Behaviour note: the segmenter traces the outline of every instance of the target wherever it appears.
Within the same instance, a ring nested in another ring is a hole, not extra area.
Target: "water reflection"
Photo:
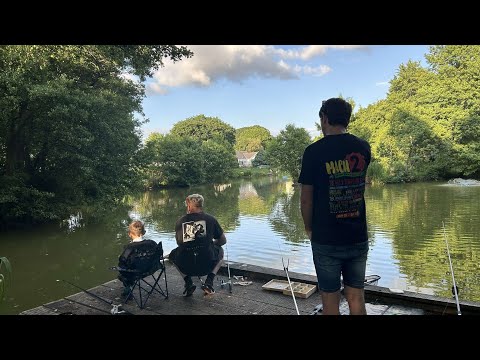
[[[397,270],[390,282],[401,280],[399,287],[414,291],[431,293],[441,296],[450,297],[452,283],[442,226],[444,220],[456,281],[460,289],[461,299],[480,300],[480,283],[478,273],[479,268],[480,242],[475,231],[480,219],[480,204],[478,200],[480,189],[476,187],[460,187],[450,186],[446,187],[433,183],[394,185],[382,187],[372,187],[367,190],[367,207],[369,227],[372,240],[379,243],[373,247],[382,247],[385,243],[391,250],[390,255],[383,253],[378,257],[371,253],[368,260],[372,263],[393,261],[392,267],[382,266],[384,273],[395,267]]]
[[[78,290],[55,280],[64,279],[84,288],[92,287],[114,278],[113,272],[109,267],[117,264],[118,257],[123,245],[128,242],[126,232],[126,226],[129,220],[126,209],[111,212],[109,219],[83,219],[81,225],[76,224],[73,228],[69,222],[44,226],[30,230],[1,233],[0,254],[5,254],[9,259],[13,268],[11,286],[7,289],[5,301],[0,304],[0,314],[16,314],[22,311],[78,292]]]
[[[284,193],[280,193],[269,217],[269,221],[272,225],[273,230],[285,240],[292,243],[309,243],[310,242],[304,230],[304,226],[301,214],[300,205],[300,187],[291,187],[292,183],[286,183],[287,188]]]

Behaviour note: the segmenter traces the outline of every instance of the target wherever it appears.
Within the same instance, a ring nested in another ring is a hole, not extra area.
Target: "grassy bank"
[[[234,169],[230,178],[232,179],[243,178],[251,178],[267,176],[271,175],[275,175],[275,172],[268,168],[261,168],[251,167],[249,168],[238,168]]]

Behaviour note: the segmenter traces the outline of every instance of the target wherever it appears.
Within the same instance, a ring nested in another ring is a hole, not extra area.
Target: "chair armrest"
[[[127,272],[135,273],[139,273],[138,272],[137,270],[128,269],[115,266],[109,268],[111,269],[111,270]]]

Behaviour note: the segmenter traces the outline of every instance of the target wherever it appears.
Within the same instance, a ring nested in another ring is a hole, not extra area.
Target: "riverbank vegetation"
[[[135,183],[136,156],[140,145],[140,125],[146,121],[142,112],[142,103],[145,93],[143,81],[162,65],[165,58],[175,61],[194,55],[184,47],[165,45],[78,46],[74,45],[29,45],[25,46],[0,46],[0,228],[33,224],[57,219],[67,213],[71,207],[77,207],[81,204],[106,204],[118,201]]]
[[[400,66],[395,77],[391,80],[387,98],[357,111],[351,125],[351,131],[369,141],[372,147],[373,162],[369,173],[373,179],[385,182],[406,182],[445,179],[457,177],[480,178],[480,46],[451,45],[447,46],[432,46],[426,57],[428,67],[424,68],[417,62],[409,62]]]
[[[147,121],[142,114],[142,101],[145,95],[144,80],[163,64],[162,60],[168,58],[178,61],[193,55],[187,48],[167,45],[146,46],[0,46],[0,229],[57,220],[83,206],[107,209],[133,190],[224,182],[232,178],[277,174],[288,174],[294,182],[298,179],[303,151],[313,141],[306,129],[289,124],[274,137],[267,128],[257,125],[236,129],[225,120],[200,114],[176,123],[168,134],[150,133],[143,144],[141,140],[141,125]],[[355,109],[348,131],[369,141],[372,148],[372,161],[367,176],[372,183],[406,182],[445,179],[456,177],[480,178],[480,46],[449,46],[432,46],[426,57],[428,67],[423,67],[417,62],[402,64],[393,78],[386,98],[364,108]],[[256,154],[251,167],[240,167],[236,154],[241,151]],[[346,98],[353,104],[355,99]]]

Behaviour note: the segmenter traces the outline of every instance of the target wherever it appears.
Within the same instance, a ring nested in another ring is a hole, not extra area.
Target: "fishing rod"
[[[446,235],[444,222],[442,221],[444,237],[446,243],[447,251],[449,262],[451,272],[452,276],[453,286],[453,291],[455,296],[457,309],[457,314],[460,315],[461,315],[461,313],[458,296],[457,288],[454,276],[454,273],[450,255],[448,242],[447,239]]]
[[[114,301],[107,300],[93,293],[65,280],[62,279],[58,280],[57,278],[56,282],[62,281],[81,290],[89,295],[94,297],[95,298],[112,306],[110,313],[113,315],[119,314],[126,313],[126,311],[119,308],[123,305],[122,304],[116,305],[112,302]]]
[[[284,262],[283,253],[284,253],[280,245],[278,238],[276,238],[276,241],[279,248],[280,252],[282,255],[282,265],[287,277],[287,279],[292,296],[296,311],[297,315],[300,315],[297,304],[295,296],[291,282],[289,277],[288,270],[289,263],[289,259],[287,257],[287,266],[285,266]]]
[[[64,297],[64,301],[65,300],[72,303],[76,303],[76,304],[84,306],[95,310],[101,312],[109,314],[111,314],[111,313],[107,311],[96,307],[82,302],[76,301],[78,300],[69,299]]]
[[[292,285],[289,277],[288,270],[289,263],[289,259],[287,259],[287,265],[285,268],[283,257],[282,255],[282,263],[284,270],[286,274],[289,285],[294,303],[296,309],[297,315],[300,315],[296,301]]]

